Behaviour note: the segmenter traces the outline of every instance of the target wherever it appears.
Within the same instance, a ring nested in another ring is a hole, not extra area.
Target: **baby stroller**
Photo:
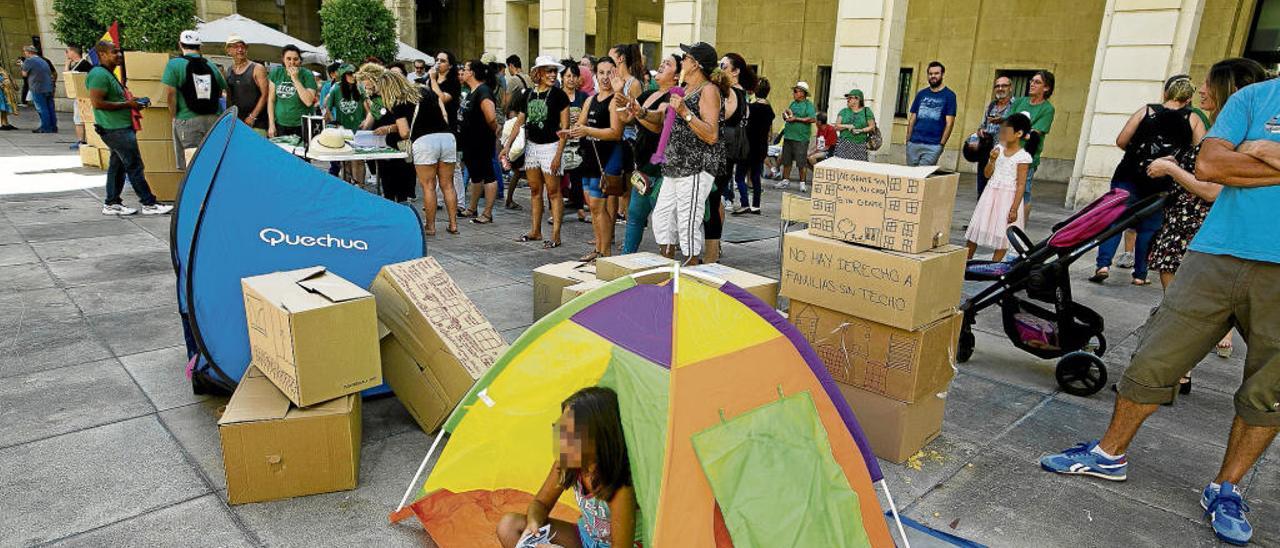
[[[1054,375],[1062,390],[1072,395],[1089,396],[1101,390],[1107,383],[1106,367],[1101,358],[1107,349],[1103,318],[1093,310],[1072,300],[1069,268],[1071,264],[1104,241],[1135,225],[1164,206],[1167,193],[1159,193],[1128,206],[1129,192],[1115,188],[1055,226],[1047,239],[1033,244],[1020,228],[1008,228],[1009,242],[1019,257],[1010,262],[968,261],[965,277],[967,281],[988,281],[994,283],[960,305],[964,318],[956,360],[966,362],[974,351],[975,339],[972,329],[979,311],[999,304],[1005,333],[1016,347],[1043,359],[1059,358]],[[1036,301],[1049,304],[1052,308],[1039,305]]]

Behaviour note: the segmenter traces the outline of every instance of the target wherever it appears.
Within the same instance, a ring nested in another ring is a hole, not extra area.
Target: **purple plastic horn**
[[[676,117],[676,109],[672,108],[668,108],[661,135],[654,154],[652,155],[650,163],[654,165],[660,165],[666,162],[665,152]],[[675,86],[669,91],[672,95],[683,98],[685,94],[685,89],[679,86]]]

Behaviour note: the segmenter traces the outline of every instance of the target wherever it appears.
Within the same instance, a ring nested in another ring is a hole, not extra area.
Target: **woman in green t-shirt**
[[[858,89],[851,89],[846,95],[847,107],[838,112],[837,123],[832,125],[839,131],[835,153],[836,157],[856,160],[867,161],[869,157],[867,143],[869,136],[876,128],[876,122],[871,110],[865,106],[863,92]]]
[[[353,132],[357,131],[366,117],[365,98],[355,78],[355,67],[349,64],[342,64],[335,73],[334,84],[324,100],[324,110],[328,121]],[[349,161],[343,162],[346,166],[345,172],[348,182],[364,181],[363,162]]]
[[[268,136],[301,135],[302,116],[310,111],[317,101],[317,85],[314,77],[310,71],[301,67],[300,49],[291,43],[283,48],[282,59],[283,66],[273,69],[269,77],[271,87],[268,109],[269,117]]]

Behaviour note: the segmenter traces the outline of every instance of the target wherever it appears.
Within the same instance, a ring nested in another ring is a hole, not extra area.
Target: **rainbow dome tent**
[[[618,395],[645,546],[894,546],[873,483],[883,484],[883,475],[853,414],[814,351],[781,315],[741,288],[699,273],[669,267],[621,278],[573,300],[531,326],[472,388],[443,426],[391,521],[416,515],[439,546],[496,546],[495,525],[505,512],[524,512],[556,457],[551,427],[560,415],[560,402],[579,389],[593,384],[614,389]],[[406,507],[420,476],[446,434],[450,435],[416,502]],[[572,521],[577,518],[573,497],[567,492],[551,515]]]

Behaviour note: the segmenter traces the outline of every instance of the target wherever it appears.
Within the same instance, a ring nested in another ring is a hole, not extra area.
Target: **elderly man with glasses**
[[[983,121],[980,126],[977,133],[980,144],[977,178],[977,192],[980,197],[985,187],[988,179],[984,174],[986,165],[989,159],[989,153],[999,132],[1000,126],[1004,120],[1010,113],[1012,102],[1012,84],[1011,79],[1005,76],[998,76],[995,80],[993,86],[993,99],[986,108]]]

